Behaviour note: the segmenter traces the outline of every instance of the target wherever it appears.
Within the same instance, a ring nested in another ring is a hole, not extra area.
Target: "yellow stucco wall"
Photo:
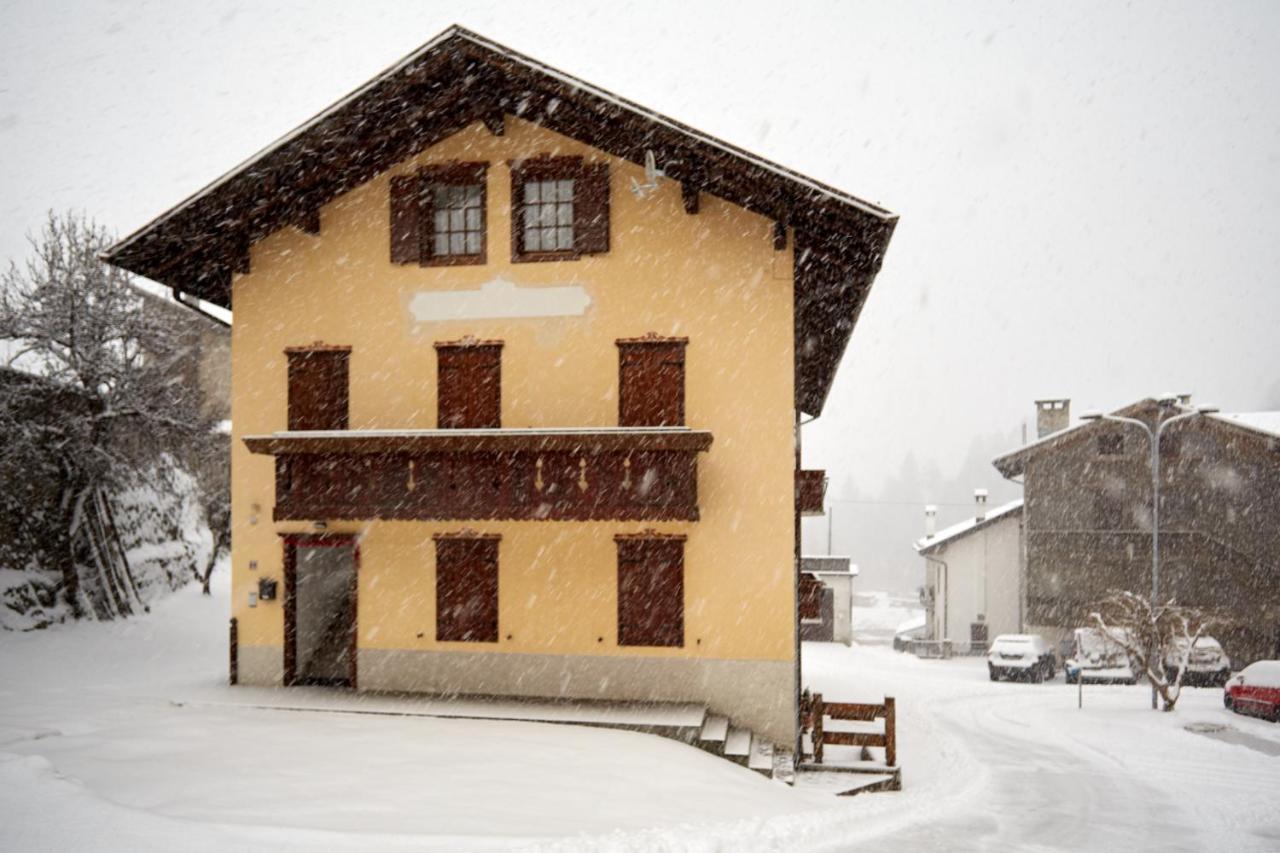
[[[359,644],[364,648],[708,657],[781,661],[794,659],[792,256],[773,249],[770,221],[705,195],[699,215],[684,213],[678,185],[665,180],[656,195],[639,202],[628,189],[643,171],[616,159],[611,168],[611,251],[567,263],[510,263],[509,159],[544,153],[581,154],[592,160],[610,159],[590,147],[509,117],[505,137],[493,137],[478,123],[323,207],[318,237],[288,227],[252,246],[252,271],[233,282],[233,604],[241,646],[278,646],[282,641],[282,606],[279,600],[247,606],[259,576],[282,577],[281,531],[307,531],[307,525],[272,523],[274,471],[271,457],[250,455],[240,438],[286,428],[286,346],[315,342],[351,345],[350,427],[354,428],[434,428],[435,424],[435,342],[469,336],[502,339],[502,419],[504,427],[616,426],[618,359],[615,338],[654,333],[688,336],[686,398],[687,425],[714,433],[713,448],[698,458],[701,520],[693,523],[461,522],[331,523],[329,531],[360,533]],[[391,265],[388,244],[389,176],[448,159],[488,160],[487,217],[488,263],[478,266],[428,267]],[[686,643],[684,649],[620,649],[616,643],[616,552],[612,535],[649,527],[686,534]],[[467,527],[500,534],[500,643],[436,644],[433,533]],[[580,285],[592,299],[584,316],[415,323],[407,307],[416,292],[474,288],[497,277],[522,286]]]

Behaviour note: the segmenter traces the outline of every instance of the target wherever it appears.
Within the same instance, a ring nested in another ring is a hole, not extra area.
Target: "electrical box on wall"
[[[277,592],[278,582],[271,578],[263,577],[259,579],[258,590],[258,598],[262,601],[271,601],[277,599]]]

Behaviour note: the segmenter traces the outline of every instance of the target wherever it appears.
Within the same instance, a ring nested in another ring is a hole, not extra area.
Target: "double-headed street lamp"
[[[1154,429],[1145,422],[1139,419],[1109,414],[1094,410],[1086,412],[1080,418],[1085,421],[1105,420],[1139,427],[1145,432],[1149,440],[1152,484],[1152,563],[1151,574],[1152,580],[1151,607],[1155,608],[1159,593],[1159,578],[1160,566],[1159,541],[1160,471],[1160,440],[1165,429],[1174,423],[1194,417],[1219,412],[1218,407],[1200,406],[1194,409],[1157,422]],[[1163,396],[1157,402],[1162,405],[1177,401],[1176,396]],[[1151,700],[1153,709],[1157,708],[1157,691],[1153,682]],[[1155,666],[1154,662],[1149,662],[1149,666]]]

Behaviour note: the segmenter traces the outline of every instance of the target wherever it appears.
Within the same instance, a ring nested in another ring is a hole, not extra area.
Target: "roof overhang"
[[[514,116],[591,145],[614,156],[642,165],[646,152],[653,151],[667,176],[693,191],[715,195],[793,230],[796,261],[795,328],[797,406],[812,415],[820,413],[862,306],[880,266],[898,218],[889,211],[742,150],[456,26],[449,29],[344,98],[108,249],[103,260],[189,295],[229,309],[232,274],[248,270],[250,245],[284,226],[314,229],[319,207],[478,120],[498,129],[505,116]]]

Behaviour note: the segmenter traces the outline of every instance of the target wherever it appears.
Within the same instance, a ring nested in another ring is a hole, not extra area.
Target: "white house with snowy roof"
[[[914,543],[914,548],[925,560],[926,576],[925,599],[927,609],[926,622],[929,640],[949,642],[952,652],[979,653],[985,650],[990,641],[1000,634],[1021,632],[1023,625],[1022,590],[1022,500],[1018,499],[991,509],[987,508],[987,490],[978,488],[975,492],[975,510],[968,519],[939,531],[933,531],[936,508],[926,508],[926,535]]]

